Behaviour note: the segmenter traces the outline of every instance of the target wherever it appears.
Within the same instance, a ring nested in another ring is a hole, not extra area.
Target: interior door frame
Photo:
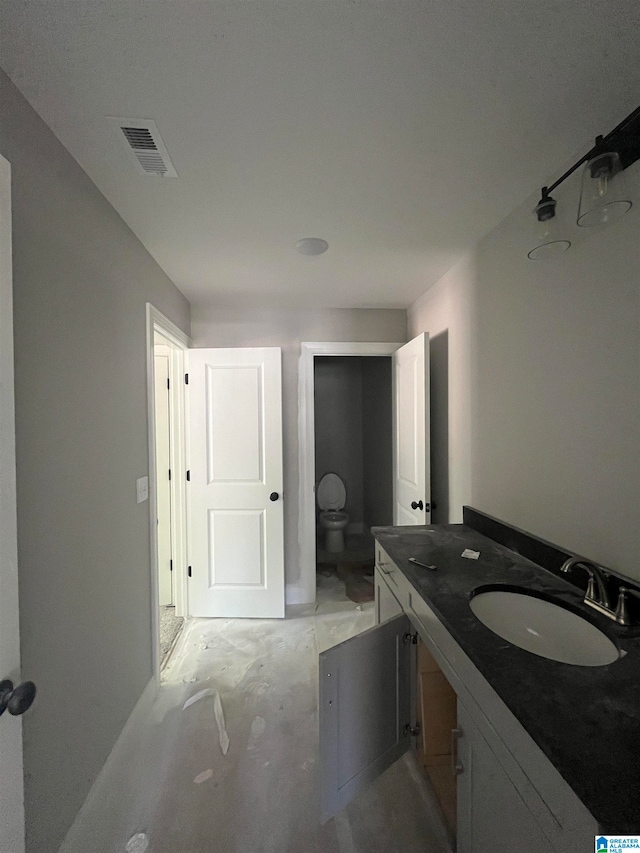
[[[3,626],[1,642],[9,641],[3,649],[2,661],[12,667],[10,671],[0,671],[0,679],[11,678],[15,685],[20,679],[20,648],[16,492],[14,369],[11,191],[11,164],[0,154],[0,535],[2,543],[0,558],[0,617]],[[8,844],[17,853],[24,851],[25,837],[22,726],[22,716],[13,717],[7,714],[2,720],[4,731],[2,759],[7,773],[0,794],[0,845]]]
[[[299,472],[298,495],[298,538],[300,554],[300,578],[297,584],[286,584],[286,604],[313,603],[316,597],[315,451],[315,410],[314,397],[315,385],[314,366],[316,356],[391,356],[404,343],[392,342],[302,342],[299,369],[298,408],[298,450]]]
[[[187,470],[187,421],[185,375],[186,354],[191,345],[191,339],[149,302],[146,306],[147,404],[149,459],[150,566],[152,645],[153,674],[158,684],[160,679],[160,646],[158,560],[156,525],[157,512],[156,508],[157,488],[155,418],[155,333],[159,333],[171,344],[170,375],[171,421],[171,470],[177,473],[171,480],[172,524],[176,615],[188,616],[187,561],[187,501],[186,476],[179,476],[178,472]]]

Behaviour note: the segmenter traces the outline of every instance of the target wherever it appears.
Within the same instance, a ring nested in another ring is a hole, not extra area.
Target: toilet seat
[[[322,478],[317,488],[316,497],[318,506],[321,510],[328,511],[339,511],[344,508],[346,501],[346,490],[344,484],[339,475],[332,473],[327,473]]]

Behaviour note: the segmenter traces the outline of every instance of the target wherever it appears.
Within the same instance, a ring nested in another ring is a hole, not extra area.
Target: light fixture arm
[[[616,143],[617,139],[622,134],[628,131],[633,131],[634,135],[638,135],[637,150],[630,152],[625,168],[640,157],[640,105],[611,131],[604,137],[598,135],[595,145],[582,157],[568,169],[568,170],[546,189],[548,195],[552,192],[578,169],[582,165],[590,160],[610,142]]]

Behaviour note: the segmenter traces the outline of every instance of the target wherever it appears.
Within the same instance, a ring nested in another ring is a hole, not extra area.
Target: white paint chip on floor
[[[145,853],[149,846],[149,840],[147,835],[143,833],[138,833],[130,838],[125,847],[125,853]]]
[[[202,784],[213,776],[213,769],[208,769],[197,775],[193,780],[195,784]]]
[[[214,712],[219,734],[219,742],[222,753],[225,757],[229,749],[230,741],[226,729],[223,710],[219,692],[216,691],[214,699]]]
[[[124,732],[59,853],[113,853],[124,850],[125,838],[145,846],[126,848],[126,853],[337,853],[450,853],[442,830],[430,808],[424,779],[405,756],[357,797],[337,819],[320,826],[317,694],[318,652],[374,625],[373,605],[366,604],[357,612],[337,578],[322,579],[317,604],[289,609],[286,620],[195,619],[187,622],[163,675],[159,691]]]
[[[183,711],[193,705],[200,700],[208,696],[213,696],[216,692],[213,688],[207,688],[198,692],[188,699],[184,704],[182,709]]]

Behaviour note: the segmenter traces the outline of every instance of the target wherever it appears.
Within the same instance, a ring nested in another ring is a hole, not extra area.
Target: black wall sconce
[[[577,220],[578,227],[590,227],[612,223],[632,207],[631,195],[626,184],[624,172],[630,165],[640,158],[640,107],[638,107],[607,135],[597,137],[594,147],[568,169],[564,174],[548,187],[542,187],[540,200],[534,210],[536,218],[536,246],[527,254],[531,260],[542,260],[561,254],[569,248],[571,243],[557,234],[555,220],[557,203],[551,194],[555,189],[584,164]]]

